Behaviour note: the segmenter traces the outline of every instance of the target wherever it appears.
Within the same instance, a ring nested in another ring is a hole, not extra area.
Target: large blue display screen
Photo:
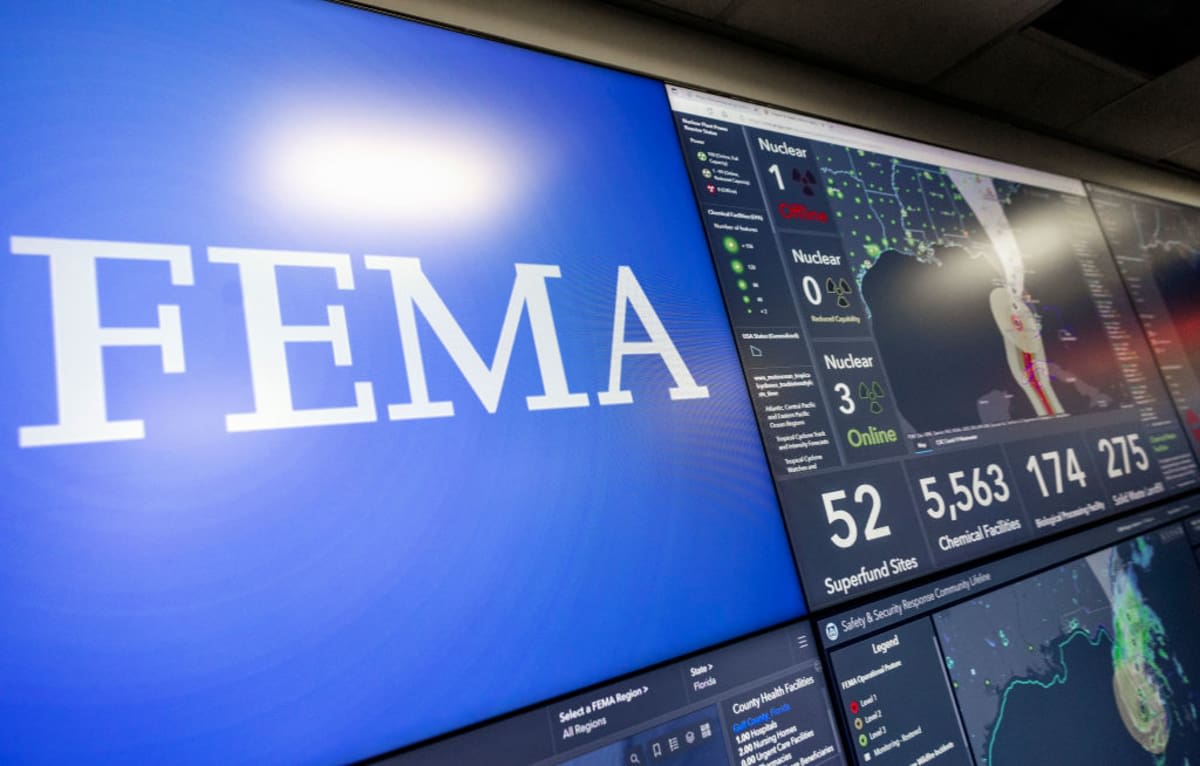
[[[0,614],[0,762],[326,763],[366,757],[804,613],[782,521],[661,83],[323,2],[206,0],[186,3],[43,3],[0,9],[6,41],[0,64],[0,243]]]

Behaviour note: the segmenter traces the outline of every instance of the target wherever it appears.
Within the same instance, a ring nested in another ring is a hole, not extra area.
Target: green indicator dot
[[[742,299],[744,303],[748,304],[752,301],[748,295],[744,295],[743,294]]]
[[[861,734],[858,739],[859,743],[861,747],[867,747],[868,743],[868,739],[865,734]]]
[[[723,248],[730,254],[735,254],[741,249],[737,239],[731,236],[727,236],[723,238],[722,243]]]
[[[738,274],[742,274],[745,270],[745,265],[739,260],[735,259],[730,262],[730,266],[734,273]]]
[[[748,282],[743,279],[739,279],[736,284],[739,289],[744,291],[748,290],[749,286]]]

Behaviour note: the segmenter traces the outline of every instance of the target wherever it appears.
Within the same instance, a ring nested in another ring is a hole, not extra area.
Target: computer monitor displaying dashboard
[[[1088,189],[1090,198],[1158,362],[1168,389],[1180,413],[1194,449],[1200,452],[1200,307],[1196,304],[1200,290],[1200,209],[1089,183]]]
[[[101,5],[72,1],[0,12],[12,39],[0,68],[0,155],[7,181],[0,189],[0,351],[7,361],[0,412],[0,608],[0,761],[339,763],[686,766],[864,763],[1017,763],[1055,726],[1086,729],[1041,707],[1113,694],[1099,748],[1174,763],[1197,745],[1189,678],[1200,658],[1184,617],[1200,590],[1192,547],[1200,530],[1186,388],[1152,323],[1102,201],[1106,192],[1066,178],[322,0]],[[1193,302],[1172,277],[1155,282],[1185,356]]]
[[[667,86],[809,604],[823,607],[1197,486],[1197,468],[1081,182],[725,97]]]

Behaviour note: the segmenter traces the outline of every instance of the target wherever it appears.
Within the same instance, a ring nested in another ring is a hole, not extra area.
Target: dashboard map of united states
[[[1086,269],[1079,257],[1103,248],[1082,198],[862,150],[817,143],[817,160],[852,268],[903,415],[912,432],[926,434],[958,428],[1106,410],[1128,403],[1129,398],[1089,291]],[[930,380],[940,381],[938,396],[929,396]]]

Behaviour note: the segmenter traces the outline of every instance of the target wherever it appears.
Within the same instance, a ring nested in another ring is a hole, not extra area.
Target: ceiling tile
[[[640,5],[659,6],[672,10],[708,19],[712,19],[729,5],[734,0],[644,0]]]
[[[1198,135],[1197,140],[1183,149],[1171,155],[1167,158],[1170,162],[1190,169],[1200,173],[1200,135]]]
[[[1061,129],[1083,118],[1142,84],[1143,80],[1116,72],[1104,70],[1025,34],[1011,35],[937,81],[936,88],[943,93],[1043,125]]]
[[[1151,78],[1165,74],[1200,54],[1200,38],[1194,32],[1200,24],[1200,5],[1193,0],[1063,0],[1034,22],[1034,26],[1043,32],[1126,67],[1143,73]]]
[[[955,0],[835,0],[745,0],[732,6],[722,19],[731,26],[782,43],[818,59],[895,80],[922,83],[929,81],[969,54],[1051,4],[1053,0],[990,0],[984,4]]]
[[[1136,90],[1079,122],[1070,130],[1085,140],[1107,145],[1157,160],[1162,159],[1192,142],[1200,131],[1200,57]]]

